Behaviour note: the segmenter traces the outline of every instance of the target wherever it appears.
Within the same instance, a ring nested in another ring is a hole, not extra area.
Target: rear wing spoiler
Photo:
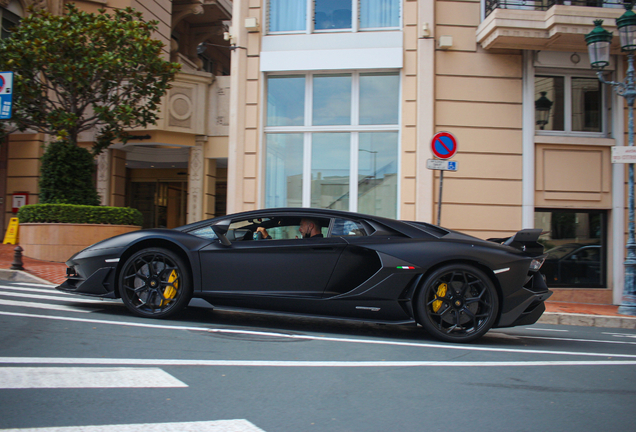
[[[505,238],[492,238],[487,240],[494,242],[513,247],[522,250],[532,256],[537,256],[543,254],[545,248],[537,241],[542,232],[542,229],[523,229],[511,237]]]

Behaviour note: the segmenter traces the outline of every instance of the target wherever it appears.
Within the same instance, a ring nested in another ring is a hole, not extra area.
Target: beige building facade
[[[600,17],[611,32],[623,10],[609,0],[595,7],[537,2],[382,0],[290,0],[106,1],[107,8],[131,5],[162,24],[158,37],[166,43],[166,58],[182,63],[182,70],[165,100],[158,126],[134,133],[138,138],[125,145],[116,144],[97,159],[96,182],[104,204],[141,208],[148,226],[175,226],[222,214],[268,207],[325,207],[437,223],[440,172],[427,169],[432,137],[439,131],[451,132],[458,141],[457,172],[444,172],[441,225],[483,238],[502,238],[524,228],[543,228],[546,248],[560,248],[546,267],[548,282],[556,290],[555,300],[608,304],[621,302],[626,223],[625,166],[611,164],[611,147],[625,144],[626,119],[623,100],[599,82],[590,68],[583,37]],[[37,202],[38,163],[47,138],[32,134],[13,134],[0,157],[5,163],[5,219],[11,216],[10,200],[13,193],[30,192],[30,202]],[[621,80],[626,67],[616,45],[608,77]],[[27,4],[12,0],[3,9],[20,16]],[[103,3],[81,2],[83,9],[103,7]]]

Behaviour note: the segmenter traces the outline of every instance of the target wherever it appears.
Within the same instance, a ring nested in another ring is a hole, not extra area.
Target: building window
[[[589,288],[606,288],[606,212],[601,210],[536,210],[535,215],[535,227],[543,229],[544,233],[539,240],[544,246],[548,255],[541,271],[545,276],[548,287]]]
[[[267,108],[265,134],[265,207],[312,207],[356,211],[388,217],[397,217],[397,173],[398,161],[400,80],[398,72],[352,72],[334,74],[272,75],[267,78]]]
[[[17,15],[3,8],[0,8],[1,23],[1,27],[0,36],[3,39],[7,38],[11,36],[11,32],[14,27],[18,25],[21,18]]]
[[[545,101],[545,97],[549,102],[549,116],[543,120],[538,113],[535,129],[541,133],[559,133],[576,135],[587,134],[601,136],[607,131],[605,111],[606,107],[603,87],[595,76],[552,75],[535,75],[535,108],[540,100]]]
[[[335,31],[356,31],[390,29],[399,29],[401,0],[269,0],[267,19],[269,33],[296,33]]]

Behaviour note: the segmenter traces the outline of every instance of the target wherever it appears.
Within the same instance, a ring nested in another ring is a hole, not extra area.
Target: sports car
[[[522,230],[510,238],[487,241],[423,222],[403,221],[349,212],[307,208],[278,208],[239,213],[211,219],[172,229],[147,229],[120,235],[97,243],[77,253],[67,261],[67,280],[57,288],[64,292],[109,298],[121,298],[126,307],[135,315],[154,318],[168,317],[185,309],[193,297],[202,298],[217,308],[261,311],[399,324],[416,323],[437,339],[455,342],[473,341],[494,327],[506,327],[534,324],[545,310],[544,301],[551,295],[539,270],[544,259],[543,247],[536,241],[542,230]]]

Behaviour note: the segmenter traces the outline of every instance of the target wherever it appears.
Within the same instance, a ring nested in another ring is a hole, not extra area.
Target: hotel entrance
[[[143,216],[143,228],[174,228],[186,224],[187,210],[187,183],[185,173],[175,171],[174,175],[184,177],[183,180],[172,178],[160,178],[150,179],[143,175],[146,170],[129,170],[129,178],[126,195],[127,201],[126,205],[139,210]]]

